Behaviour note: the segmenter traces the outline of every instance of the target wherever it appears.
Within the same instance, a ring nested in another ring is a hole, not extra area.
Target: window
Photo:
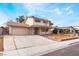
[[[42,29],[42,32],[48,32],[48,28],[44,29],[46,28]]]
[[[79,34],[79,30],[75,30],[77,34],[78,32]]]
[[[40,20],[35,20],[35,22],[40,22]]]
[[[43,21],[43,23],[46,23],[46,21]]]

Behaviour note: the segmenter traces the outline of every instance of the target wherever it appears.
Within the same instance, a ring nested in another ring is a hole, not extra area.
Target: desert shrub
[[[71,32],[70,31],[69,29],[63,29],[63,33],[67,34]]]
[[[54,31],[53,29],[52,33],[57,34],[58,30],[57,28],[54,28]]]

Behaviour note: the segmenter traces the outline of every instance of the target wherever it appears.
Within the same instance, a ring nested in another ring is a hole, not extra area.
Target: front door
[[[37,35],[39,32],[38,33],[39,29],[37,28],[34,29],[35,33],[33,34]]]

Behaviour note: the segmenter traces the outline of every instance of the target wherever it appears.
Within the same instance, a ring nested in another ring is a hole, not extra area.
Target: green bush
[[[57,34],[58,30],[57,28],[54,28],[54,31],[53,29],[52,33]]]
[[[63,33],[67,34],[71,32],[70,31],[69,29],[63,29]]]

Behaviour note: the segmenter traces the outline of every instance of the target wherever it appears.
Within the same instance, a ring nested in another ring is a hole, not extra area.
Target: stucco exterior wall
[[[0,28],[0,35],[2,35],[2,28]]]
[[[32,35],[34,34],[34,28],[29,28],[29,34]]]
[[[44,23],[42,19],[40,22],[35,22],[34,18],[28,18],[25,23],[26,24],[31,25],[29,26],[34,25],[46,26],[50,26],[49,23],[48,21],[48,23]]]
[[[28,24],[29,26],[33,25],[34,19],[33,18],[29,18],[27,19],[25,24]]]
[[[9,26],[9,34],[12,35],[12,28],[13,27]]]
[[[0,51],[1,51],[5,50],[3,48],[3,37],[0,37]]]

